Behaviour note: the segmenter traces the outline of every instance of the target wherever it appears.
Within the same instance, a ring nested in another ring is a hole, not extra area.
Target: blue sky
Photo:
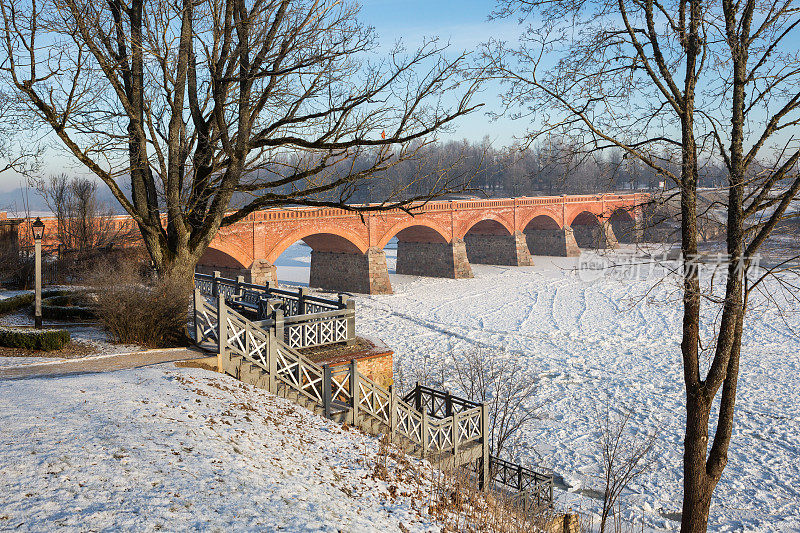
[[[480,43],[515,30],[516,24],[512,22],[488,22],[487,17],[494,5],[493,0],[463,0],[459,1],[419,0],[362,0],[361,20],[375,27],[382,47],[389,47],[401,39],[408,48],[413,48],[421,42],[424,37],[437,36],[449,42],[454,53],[463,50],[473,51]],[[487,134],[497,146],[510,142],[516,131],[523,132],[523,125],[508,121],[490,122],[485,115],[485,109],[497,109],[497,86],[478,95],[478,100],[487,104],[483,109],[455,124],[454,131],[443,136],[444,139],[462,139],[480,140]],[[71,164],[63,154],[52,154],[51,163],[44,170],[45,174],[64,171],[77,174],[87,174],[80,166]],[[0,174],[0,193],[20,186],[21,178],[10,173]]]
[[[364,0],[361,4],[361,20],[375,27],[382,46],[388,47],[400,39],[411,49],[426,37],[436,36],[450,43],[451,52],[473,51],[482,43],[494,38],[514,40],[520,29],[516,20],[488,21],[488,15],[496,4],[491,0],[441,1],[437,0]],[[488,121],[485,110],[498,110],[498,100],[499,84],[488,85],[475,99],[485,104],[484,108],[458,122],[453,133],[446,134],[444,138],[480,140],[487,134],[496,146],[511,143],[515,135],[524,133],[524,124],[508,120]]]

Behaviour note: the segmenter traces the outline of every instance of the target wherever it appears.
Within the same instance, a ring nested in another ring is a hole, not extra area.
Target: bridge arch
[[[199,266],[218,267],[224,269],[240,269],[249,268],[252,262],[252,258],[235,247],[222,242],[212,242],[203,254],[198,262]]]
[[[607,221],[602,221],[602,215],[597,215],[593,212],[584,210],[576,214],[570,223],[577,245],[581,248],[597,249],[598,248],[611,248],[616,247],[617,243],[612,227]]]
[[[609,222],[616,238],[619,242],[628,243],[638,242],[638,238],[636,224],[635,215],[632,207],[620,207],[613,211],[609,218]]]
[[[272,247],[266,258],[268,263],[273,264],[285,250],[298,241],[302,240],[314,250],[319,251],[349,253],[365,253],[369,247],[367,243],[359,234],[347,229],[331,225],[324,226],[304,227],[294,231],[282,239]]]
[[[534,216],[523,225],[522,224],[523,231],[538,230],[556,230],[561,229],[561,226],[554,218],[547,214],[539,214]]]
[[[388,244],[390,240],[396,236],[402,241],[419,242],[438,242],[445,243],[450,242],[449,231],[435,222],[429,220],[425,220],[420,217],[415,217],[399,222],[387,230],[383,236],[378,242],[377,248],[382,249]]]
[[[577,213],[572,217],[568,225],[573,226],[577,225],[584,226],[600,226],[601,224],[599,217],[593,212],[584,210]]]
[[[515,230],[512,224],[503,217],[493,213],[480,213],[461,225],[460,230],[456,232],[456,238],[464,238],[467,234],[490,235],[513,235]]]

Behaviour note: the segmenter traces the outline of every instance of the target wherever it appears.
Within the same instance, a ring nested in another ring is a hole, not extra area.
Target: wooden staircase
[[[398,397],[392,386],[387,390],[358,372],[356,362],[334,368],[327,365],[319,366],[285,344],[272,329],[264,329],[225,305],[225,298],[219,298],[215,307],[201,297],[195,299],[195,330],[205,333],[197,338],[205,341],[216,340],[219,370],[241,381],[276,394],[331,420],[356,427],[372,435],[387,435],[393,443],[408,454],[425,459],[442,469],[467,467],[475,473],[482,488],[513,492],[522,509],[536,511],[553,503],[553,477],[492,457],[489,452],[488,412],[486,406],[420,385],[403,398]]]

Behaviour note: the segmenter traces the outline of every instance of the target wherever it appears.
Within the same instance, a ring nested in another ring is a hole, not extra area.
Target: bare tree
[[[41,147],[25,135],[23,133],[30,120],[20,111],[20,101],[7,91],[0,91],[0,174],[8,172],[16,172],[24,176],[30,176],[34,170],[38,169],[41,155]]]
[[[492,436],[491,443],[491,454],[498,457],[516,457],[524,448],[531,448],[525,430],[532,421],[537,419],[541,405],[534,403],[538,385],[525,370],[518,357],[504,352],[499,353],[486,349],[474,349],[458,357],[454,357],[441,367],[442,377],[442,386],[454,384],[458,393],[474,401],[488,405],[490,431]]]
[[[573,147],[586,154],[616,148],[668,181],[680,203],[683,317],[682,350],[687,413],[684,446],[684,486],[682,531],[706,531],[712,495],[726,465],[733,426],[743,324],[749,295],[771,272],[752,278],[747,276],[755,256],[778,222],[797,215],[788,209],[800,190],[800,178],[797,172],[800,144],[792,132],[800,118],[800,61],[797,48],[800,11],[793,1],[770,2],[719,0],[713,3],[696,0],[617,0],[611,1],[501,0],[494,16],[520,16],[529,27],[515,47],[499,41],[487,44],[485,57],[494,75],[507,81],[506,104],[534,122],[527,141],[556,132],[571,138]],[[697,261],[700,221],[708,209],[724,211],[727,263],[724,295],[715,295],[703,289]],[[725,190],[719,201],[700,205],[697,191],[703,167],[710,161],[720,162],[726,171]],[[701,308],[716,307],[712,338],[701,338]],[[720,401],[713,437],[709,443],[711,409],[715,401]],[[701,359],[707,352],[709,362],[701,372]],[[554,56],[558,61],[550,68],[546,67]],[[669,162],[673,158],[681,163],[677,168]]]
[[[601,473],[604,484],[603,501],[601,514],[600,531],[605,532],[608,519],[618,507],[619,497],[628,486],[651,467],[654,459],[652,453],[657,433],[652,432],[640,438],[631,434],[630,425],[632,414],[631,410],[623,409],[621,413],[615,414],[608,400],[597,414],[598,425],[601,431],[599,445],[602,456],[602,469]]]
[[[111,219],[113,215],[108,207],[103,205],[97,198],[97,183],[87,178],[69,177],[65,174],[52,175],[48,180],[38,180],[37,185],[38,191],[56,217],[57,223],[57,235],[60,246],[66,249],[81,252],[104,246],[124,237],[114,226]]]
[[[7,57],[0,67],[18,93],[73,157],[101,179],[138,226],[148,250],[160,272],[188,277],[220,227],[233,224],[258,209],[283,205],[334,206],[352,210],[383,209],[401,206],[449,191],[452,185],[444,177],[422,195],[406,195],[403,189],[392,191],[379,206],[350,206],[346,201],[357,183],[375,177],[399,161],[413,158],[435,133],[476,107],[470,103],[477,84],[457,76],[465,55],[446,56],[439,42],[431,39],[409,54],[398,45],[383,61],[374,56],[376,41],[373,30],[358,22],[358,7],[350,2],[285,0],[133,1],[51,0],[0,0],[3,23],[1,40]],[[343,173],[331,171],[359,158],[370,163]],[[126,180],[130,185],[130,196],[124,192]],[[444,105],[444,94],[455,104]]]

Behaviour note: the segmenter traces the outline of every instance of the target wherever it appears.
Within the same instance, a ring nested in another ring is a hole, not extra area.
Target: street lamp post
[[[35,328],[42,329],[42,319],[41,300],[42,286],[41,263],[41,244],[44,232],[44,224],[38,216],[36,220],[32,225],[32,229],[35,247]]]

